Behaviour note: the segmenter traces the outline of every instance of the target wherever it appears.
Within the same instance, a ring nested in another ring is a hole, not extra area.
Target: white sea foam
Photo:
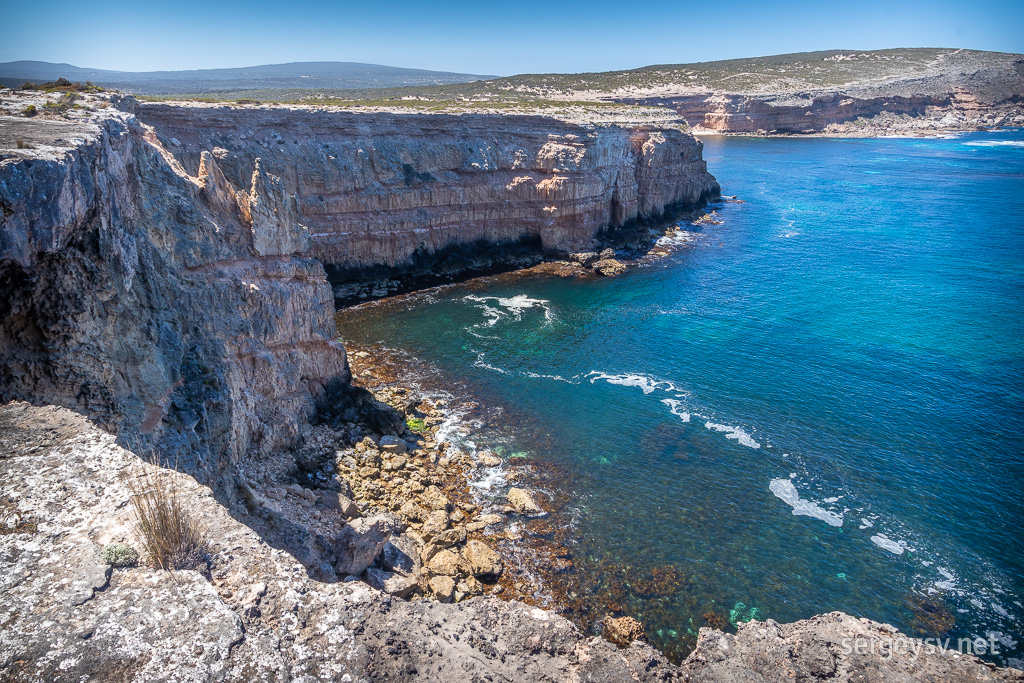
[[[992,610],[998,614],[1004,617],[1010,617],[1009,613],[1001,604],[997,602],[993,602],[991,605]]]
[[[479,353],[473,365],[479,367],[506,375],[511,375],[511,372],[502,368],[490,364],[483,360],[484,353]]]
[[[770,482],[769,488],[774,495],[793,509],[793,515],[802,516],[808,516],[823,521],[832,526],[840,528],[843,524],[843,515],[831,512],[811,501],[802,499],[790,479],[786,478],[777,478]]]
[[[599,379],[606,380],[608,383],[622,386],[639,387],[645,395],[649,394],[660,388],[666,391],[679,391],[672,382],[664,380],[658,380],[647,375],[637,374],[622,374],[616,375],[593,371],[587,374],[592,384]]]
[[[503,487],[506,483],[506,471],[502,468],[478,468],[479,476],[470,479],[469,484],[476,489],[483,491],[490,491],[494,489]]]
[[[578,383],[575,378],[567,378],[561,375],[553,374],[536,373],[531,371],[522,371],[522,374],[528,377],[539,379],[549,379],[574,384]]]
[[[473,364],[474,366],[500,373],[506,375],[519,375],[537,379],[549,379],[563,382],[576,385],[579,381],[577,376],[569,378],[560,375],[539,373],[523,370],[510,370],[493,365],[484,360],[485,356],[485,352],[478,352],[477,357]]]
[[[880,534],[869,537],[871,541],[881,548],[896,555],[902,555],[906,549],[906,544],[902,541],[894,541]]]
[[[740,427],[718,424],[709,421],[705,423],[705,427],[711,430],[725,433],[726,438],[735,440],[742,445],[755,449],[759,449],[762,445],[754,440],[750,434],[745,431]]]
[[[938,572],[945,578],[943,580],[935,582],[934,586],[940,590],[953,590],[957,584],[957,577],[949,569],[942,567],[937,567]]]
[[[539,308],[543,309],[546,320],[550,321],[553,316],[548,300],[534,299],[524,294],[520,294],[509,298],[493,296],[484,297],[473,295],[467,295],[463,299],[481,304],[480,308],[488,318],[484,325],[493,327],[500,319],[510,316],[517,321],[522,320],[522,312],[534,308]],[[489,302],[493,302],[497,307],[492,306]]]
[[[994,147],[999,147],[1003,146],[1012,147],[1024,147],[1024,141],[1005,141],[964,141],[962,144],[969,146]]]
[[[691,414],[686,411],[681,409],[681,401],[674,399],[662,399],[661,402],[669,406],[670,412],[680,418],[682,422],[690,422]]]
[[[874,526],[873,522],[866,518],[862,518],[860,527],[858,528],[863,529],[870,528]]]

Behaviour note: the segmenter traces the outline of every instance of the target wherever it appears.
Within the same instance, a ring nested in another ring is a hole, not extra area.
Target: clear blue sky
[[[208,68],[302,61],[355,61],[419,68],[502,75],[529,72],[571,72],[622,69],[660,63],[676,63],[826,49],[874,49],[888,47],[958,47],[1024,53],[1024,0],[933,0],[784,1],[696,3],[680,1],[539,0],[415,2],[392,0],[356,3],[343,0],[151,1],[139,0],[0,0],[0,23],[5,24],[0,45],[0,61],[35,59],[87,67],[138,71],[143,70]]]

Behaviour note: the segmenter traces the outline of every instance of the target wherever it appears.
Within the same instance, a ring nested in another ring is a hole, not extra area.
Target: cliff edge
[[[162,681],[437,681],[441,680],[566,681],[1023,681],[1024,671],[998,668],[957,652],[907,648],[888,658],[878,647],[896,642],[924,645],[883,624],[835,612],[792,624],[749,622],[732,635],[704,627],[695,652],[677,668],[643,641],[619,649],[601,637],[589,637],[555,613],[492,597],[476,597],[457,605],[395,599],[359,581],[326,583],[311,579],[291,554],[272,548],[215,500],[210,490],[184,474],[162,469],[201,521],[210,541],[210,560],[204,571],[162,572],[143,567],[113,568],[104,562],[102,551],[109,543],[132,541],[130,483],[155,468],[114,443],[114,438],[67,409],[15,403],[0,407],[0,588],[0,678],[12,681]]]
[[[8,93],[0,104],[0,222],[0,400],[21,399],[67,406],[171,458],[206,482],[221,481],[239,459],[301,444],[305,425],[327,408],[345,408],[349,375],[344,349],[335,340],[332,284],[361,278],[368,272],[430,268],[441,258],[480,253],[497,264],[523,250],[536,254],[590,247],[601,232],[660,217],[675,207],[696,204],[719,192],[701,157],[701,145],[677,125],[637,126],[578,124],[545,117],[360,114],[312,109],[145,105],[117,96]]]

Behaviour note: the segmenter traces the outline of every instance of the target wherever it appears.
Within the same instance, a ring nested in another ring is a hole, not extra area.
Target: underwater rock
[[[629,646],[633,641],[645,638],[645,633],[642,624],[637,620],[628,616],[617,618],[606,617],[603,622],[604,629],[603,634],[607,639],[616,644],[625,647]]]

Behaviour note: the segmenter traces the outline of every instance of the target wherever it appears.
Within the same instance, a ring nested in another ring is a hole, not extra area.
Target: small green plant
[[[197,519],[190,514],[175,485],[169,482],[166,475],[148,470],[128,484],[135,513],[134,530],[138,535],[152,565],[162,570],[183,569],[195,569],[205,565],[208,551],[208,544]]]
[[[130,545],[118,543],[114,543],[106,546],[102,552],[102,561],[106,564],[116,567],[127,567],[134,566],[139,561],[139,553]]]
[[[422,418],[407,418],[406,422],[408,429],[412,432],[422,434],[426,433],[428,429],[424,419]]]
[[[27,106],[22,110],[22,115],[26,117],[32,117],[37,115],[38,111],[35,105],[31,104]]]
[[[53,102],[49,102],[44,105],[46,112],[54,114],[63,114],[70,110],[79,106],[76,102],[78,98],[77,94],[69,91],[61,95],[59,99]]]

